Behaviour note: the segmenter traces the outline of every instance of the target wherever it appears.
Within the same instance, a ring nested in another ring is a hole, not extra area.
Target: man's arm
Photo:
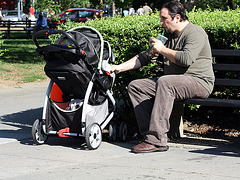
[[[127,61],[121,64],[117,65],[112,65],[111,70],[111,71],[116,73],[117,74],[121,72],[129,71],[130,70],[137,69],[141,68],[141,64],[138,58],[138,56],[134,56],[134,57]]]
[[[183,48],[180,50],[179,51],[170,49],[164,46],[161,41],[156,39],[157,38],[151,38],[151,44],[152,48],[156,53],[161,54],[167,58],[169,60],[174,63],[179,65],[180,66],[188,67],[189,66],[196,60],[202,50],[203,46],[205,45],[205,41],[208,40],[206,35],[205,37],[204,34],[205,33],[201,33],[195,32],[196,33],[192,33],[188,34],[186,42]]]

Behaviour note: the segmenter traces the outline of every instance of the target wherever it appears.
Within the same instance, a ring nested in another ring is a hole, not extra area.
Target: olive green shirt
[[[177,51],[175,58],[175,63],[171,62],[171,61],[164,57],[163,56],[164,68],[164,74],[167,75],[175,74],[176,75],[181,74],[190,76],[197,80],[201,84],[211,93],[213,89],[215,79],[212,66],[212,57],[210,44],[208,39],[208,35],[206,33],[202,28],[191,23],[189,23],[182,31],[177,34],[164,34],[168,39],[167,44],[166,42],[166,47]],[[149,49],[142,52],[138,55],[138,59],[139,59],[142,66],[146,65],[154,60],[156,60],[157,56],[153,56]]]

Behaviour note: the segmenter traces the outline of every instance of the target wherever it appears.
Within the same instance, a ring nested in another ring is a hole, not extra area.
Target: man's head
[[[179,30],[180,27],[181,29],[181,24],[188,20],[188,18],[186,14],[186,12],[183,6],[180,2],[172,1],[165,3],[162,7],[160,12],[161,24],[166,30],[167,31],[171,32],[175,32]]]

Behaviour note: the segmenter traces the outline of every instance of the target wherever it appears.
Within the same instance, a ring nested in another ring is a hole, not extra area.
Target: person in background
[[[2,21],[3,20],[2,9],[1,7],[0,9],[0,21]]]
[[[148,3],[144,3],[146,4],[143,6],[144,13],[150,15],[152,11],[152,10],[148,5]]]
[[[48,26],[46,18],[42,16],[44,15],[40,14],[39,15],[39,16],[35,24],[34,30],[33,33],[35,33],[40,30],[47,29],[50,27]]]
[[[134,15],[135,15],[135,10],[132,5],[130,5],[129,12],[129,16]]]
[[[125,9],[123,11],[123,16],[128,16],[129,12],[129,10]]]
[[[31,21],[32,20],[36,20],[34,14],[34,8],[32,6],[29,8],[29,13]]]
[[[189,22],[184,7],[180,2],[171,1],[164,4],[160,11],[160,23],[167,33],[165,35],[168,39],[165,46],[160,40],[154,38],[150,38],[150,48],[127,61],[121,64],[112,66],[111,71],[117,74],[126,71],[134,69],[138,69],[146,65],[156,58],[158,61],[162,60],[164,67],[164,75],[158,78],[149,78],[133,80],[128,86],[128,93],[133,105],[140,133],[144,136],[143,141],[132,148],[130,152],[137,153],[160,152],[169,150],[167,143],[168,139],[167,133],[170,128],[170,118],[175,100],[182,100],[192,98],[206,98],[209,96],[213,89],[215,79],[212,66],[212,58],[211,49],[208,37],[204,29]],[[156,55],[152,55],[153,51]]]
[[[137,13],[139,16],[144,14],[144,11],[142,6],[140,6],[137,11]]]

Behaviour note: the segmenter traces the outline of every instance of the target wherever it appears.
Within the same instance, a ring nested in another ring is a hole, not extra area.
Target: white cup
[[[168,39],[168,38],[160,34],[158,34],[157,39],[160,40],[164,45]]]
[[[164,45],[168,39],[168,38],[160,34],[159,33],[156,39],[160,40]],[[150,38],[149,44],[151,47],[155,44],[152,42],[152,38]],[[154,53],[150,55],[153,55],[158,53],[153,50],[151,50],[151,53]]]

